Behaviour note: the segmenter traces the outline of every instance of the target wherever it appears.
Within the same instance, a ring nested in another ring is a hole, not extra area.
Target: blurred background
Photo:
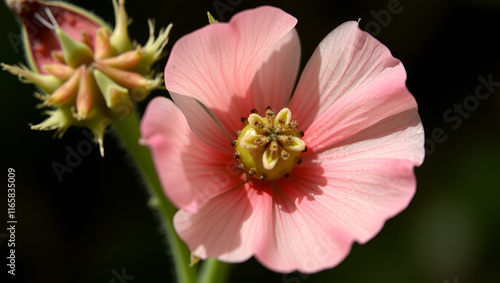
[[[416,0],[268,1],[232,0],[188,1],[128,0],[126,7],[133,21],[130,27],[130,37],[144,44],[148,38],[147,18],[155,18],[157,28],[174,22],[168,49],[181,36],[207,24],[206,12],[210,11],[218,19],[226,21],[236,12],[265,4],[278,6],[299,19],[297,27],[302,43],[302,67],[306,63],[319,42],[334,28],[345,21],[361,19],[360,27],[379,39],[404,63],[408,75],[407,86],[417,99],[426,134],[426,161],[416,172],[419,189],[406,211],[387,222],[383,230],[372,240],[364,245],[355,244],[346,260],[335,268],[310,275],[298,274],[277,274],[265,269],[254,259],[232,266],[230,282],[276,282],[293,283],[308,282],[500,282],[500,176],[500,46],[500,1],[496,0]],[[146,192],[136,177],[123,150],[119,147],[112,132],[105,137],[105,157],[101,158],[96,147],[71,173],[65,173],[60,183],[51,165],[54,161],[64,163],[69,148],[75,149],[80,142],[88,140],[79,128],[71,128],[61,140],[52,139],[53,132],[37,132],[29,130],[28,123],[40,123],[45,118],[34,106],[40,102],[33,97],[34,87],[20,83],[13,75],[0,71],[3,131],[1,157],[3,180],[7,180],[7,167],[16,169],[16,282],[174,282],[159,224],[148,207]],[[5,5],[0,5],[0,61],[10,64],[25,62],[16,17]],[[69,1],[90,10],[112,23],[114,18],[111,1],[81,1]],[[7,232],[3,227],[0,231],[2,272],[6,272]],[[2,223],[6,223],[7,189],[1,195]],[[120,274],[127,274],[129,281],[119,281]],[[163,69],[166,58],[158,64],[158,72]],[[145,101],[138,106],[141,113],[146,105]],[[152,96],[168,94],[158,90]],[[476,91],[479,87],[482,99],[478,99]]]

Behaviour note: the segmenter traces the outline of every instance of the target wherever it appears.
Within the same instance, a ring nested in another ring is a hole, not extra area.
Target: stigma
[[[297,129],[298,125],[297,121],[291,121],[292,114],[288,108],[284,108],[275,115],[271,108],[268,106],[263,117],[257,114],[257,111],[253,110],[247,119],[241,118],[245,126],[241,131],[237,130],[234,134],[238,135],[238,139],[232,142],[235,149],[234,157],[238,160],[239,164],[238,169],[247,173],[247,175],[262,181],[279,179],[283,177],[288,177],[291,170],[298,164],[302,162],[300,153],[307,150],[305,143],[301,140],[303,133]]]

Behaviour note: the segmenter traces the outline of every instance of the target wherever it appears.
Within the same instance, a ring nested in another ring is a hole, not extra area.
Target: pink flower
[[[175,103],[165,98],[156,98],[148,106],[141,125],[143,143],[150,148],[166,195],[179,209],[174,218],[175,229],[196,256],[202,258],[214,257],[227,262],[242,262],[253,256],[268,268],[278,272],[300,271],[310,273],[335,266],[346,257],[353,242],[365,243],[380,231],[385,221],[405,209],[414,195],[416,184],[413,168],[424,161],[424,136],[415,100],[405,86],[406,74],[403,66],[384,45],[358,28],[357,22],[346,22],[331,32],[319,45],[306,66],[294,91],[301,53],[295,18],[279,9],[271,7],[261,7],[236,14],[229,23],[211,24],[181,38],[174,46],[165,70],[165,83]],[[249,113],[254,108],[265,117]],[[238,139],[231,133],[239,128]]]

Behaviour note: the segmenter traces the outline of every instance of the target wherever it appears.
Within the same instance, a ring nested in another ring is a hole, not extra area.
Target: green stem
[[[205,261],[203,265],[202,271],[201,271],[198,283],[215,283],[226,282],[229,269],[230,269],[230,265],[219,261],[214,258],[210,258]]]
[[[135,161],[149,190],[150,196],[150,205],[157,209],[163,223],[169,246],[174,262],[176,274],[179,283],[194,283],[196,279],[196,268],[192,268],[188,267],[190,253],[185,244],[182,242],[174,231],[172,219],[176,211],[175,207],[167,200],[160,185],[152,159],[149,151],[146,147],[139,145],[138,141],[140,137],[139,126],[139,122],[137,116],[134,111],[130,116],[123,120],[114,120],[113,123],[115,130],[118,134]]]

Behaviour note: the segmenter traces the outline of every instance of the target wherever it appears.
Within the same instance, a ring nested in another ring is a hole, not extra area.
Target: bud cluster
[[[30,126],[35,130],[56,130],[56,136],[61,137],[69,126],[80,126],[89,128],[93,132],[95,142],[99,143],[103,155],[103,137],[105,129],[111,119],[124,119],[131,113],[136,102],[143,100],[153,89],[161,88],[164,75],[151,73],[151,67],[163,54],[163,50],[168,41],[171,24],[160,31],[156,38],[153,21],[149,21],[150,35],[146,44],[142,46],[131,41],[128,32],[129,19],[126,13],[123,0],[113,0],[115,16],[115,25],[113,29],[89,12],[75,6],[61,2],[46,2],[38,0],[8,0],[7,4],[19,17],[23,26],[23,37],[30,67],[22,65],[16,66],[2,64],[3,69],[19,77],[22,82],[36,84],[41,91],[34,95],[42,101],[40,108],[49,108],[45,113],[50,116],[40,124]],[[36,24],[40,29],[32,29]]]

